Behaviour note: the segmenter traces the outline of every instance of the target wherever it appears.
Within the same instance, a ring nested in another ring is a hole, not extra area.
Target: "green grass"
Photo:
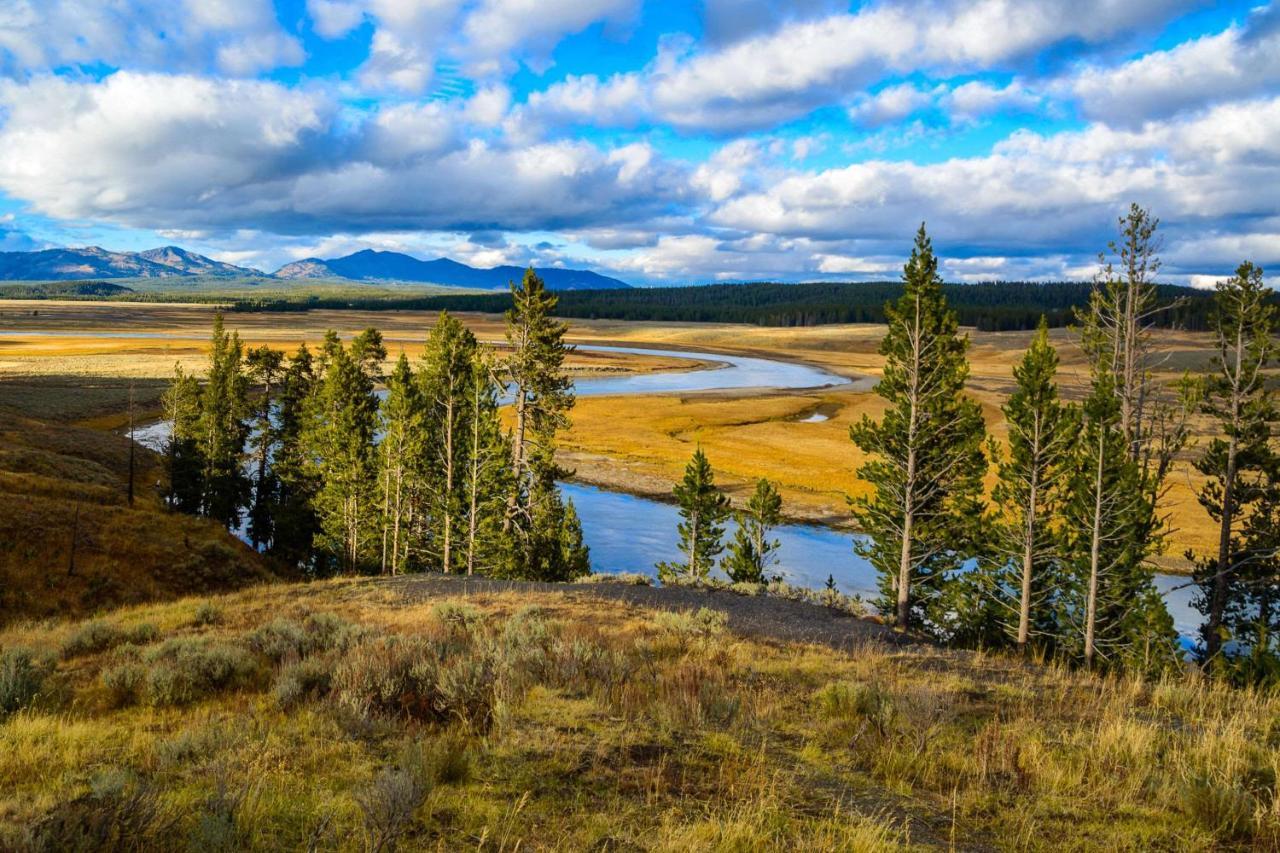
[[[412,604],[372,582],[330,581],[119,610],[98,623],[33,623],[0,632],[1,659],[15,661],[7,717],[0,721],[0,848],[38,842],[56,850],[86,841],[102,847],[126,832],[146,849],[391,849],[866,850],[968,847],[1057,850],[1273,848],[1280,840],[1276,778],[1280,700],[1269,694],[1223,688],[1188,676],[1154,683],[1092,676],[985,655],[870,646],[850,652],[743,640],[705,613],[657,614],[563,592],[503,593]]]

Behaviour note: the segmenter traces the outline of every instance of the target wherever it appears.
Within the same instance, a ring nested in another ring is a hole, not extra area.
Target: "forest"
[[[885,305],[900,298],[904,291],[902,282],[870,282],[862,283],[750,283],[596,291],[569,291],[560,293],[555,315],[565,318],[646,321],[746,323],[761,326],[790,327],[845,323],[884,323],[886,318]],[[1075,311],[1087,305],[1094,285],[1086,282],[992,282],[945,285],[947,299],[960,324],[986,331],[1030,330],[1044,317],[1052,328],[1073,323]],[[383,310],[442,310],[499,313],[511,306],[509,294],[416,297],[318,297],[299,300],[245,298],[233,303],[236,311],[292,311],[304,308]],[[1209,328],[1210,292],[1158,283],[1154,288],[1161,305],[1150,319],[1155,325],[1197,330]]]

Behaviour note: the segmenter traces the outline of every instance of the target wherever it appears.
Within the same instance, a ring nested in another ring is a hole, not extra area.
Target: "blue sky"
[[[1002,0],[854,3],[758,0],[647,3],[629,0],[11,0],[0,4],[0,250],[64,245],[135,249],[170,243],[269,271],[304,256],[329,257],[372,246],[488,266],[504,263],[592,267],[637,283],[896,278],[916,225],[926,221],[951,280],[1087,278],[1128,202],[1148,205],[1163,221],[1165,279],[1204,286],[1247,258],[1268,267],[1280,261],[1280,9],[1273,5],[1142,0]]]

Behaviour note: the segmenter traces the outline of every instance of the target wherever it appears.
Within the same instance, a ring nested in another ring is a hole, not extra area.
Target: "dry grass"
[[[0,411],[0,625],[19,616],[32,618],[86,614],[117,605],[235,588],[276,578],[261,558],[213,522],[166,512],[156,487],[163,474],[159,458],[138,448],[134,506],[127,506],[128,440],[122,436],[96,429],[44,422]]]
[[[111,613],[108,634],[144,639],[58,660],[71,639],[104,630],[63,622],[0,630],[0,649],[26,648],[46,670],[40,691],[0,724],[0,846],[20,845],[26,832],[45,833],[121,820],[123,801],[146,818],[138,836],[150,850],[207,845],[217,832],[237,849],[361,849],[392,836],[402,849],[496,848],[677,850],[1100,849],[1273,849],[1280,840],[1276,697],[1182,678],[1151,684],[1090,676],[978,654],[868,647],[853,653],[742,640],[697,615],[663,615],[561,592],[483,593],[461,602],[409,604],[373,582],[336,581],[238,592],[217,598],[218,621],[203,619],[198,598]],[[144,687],[175,667],[196,687],[176,704]],[[120,696],[103,674],[136,661],[138,694]]]

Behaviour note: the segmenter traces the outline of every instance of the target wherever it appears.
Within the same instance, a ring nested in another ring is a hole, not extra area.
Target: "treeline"
[[[886,321],[885,305],[901,298],[905,286],[899,282],[860,283],[756,283],[592,291],[561,292],[556,314],[567,318],[647,321],[744,323],[762,326],[790,327],[845,323],[882,323]],[[997,282],[945,285],[948,301],[960,324],[988,331],[1034,329],[1042,316],[1054,328],[1072,323],[1077,310],[1087,305],[1094,285],[1080,282],[1035,283],[1023,282]],[[380,310],[442,310],[499,313],[511,307],[509,294],[488,294],[398,298],[315,298],[304,300],[242,300],[234,305],[237,311],[290,311],[305,308]],[[1149,320],[1158,326],[1203,330],[1209,328],[1210,294],[1204,291],[1168,285],[1153,285],[1161,306]]]
[[[315,354],[303,344],[290,357],[264,346],[246,352],[236,333],[226,333],[220,315],[215,321],[209,367],[203,383],[180,369],[165,398],[165,416],[173,426],[167,450],[169,506],[209,517],[234,530],[244,526],[252,546],[309,575],[378,571],[391,574],[424,570],[544,580],[568,580],[589,572],[589,559],[574,506],[563,498],[556,482],[564,473],[554,463],[555,438],[575,400],[563,367],[565,326],[550,317],[556,298],[530,270],[513,294],[513,306],[507,313],[509,357],[500,359],[457,320],[443,312],[427,336],[424,356],[415,366],[403,353],[387,376],[382,373],[387,354],[379,331],[370,328],[346,344],[332,331]],[[507,431],[498,417],[502,394],[512,397],[516,425]],[[256,399],[248,393],[255,384],[263,389]]]
[[[1193,459],[1205,480],[1197,498],[1219,527],[1219,547],[1209,554],[1187,554],[1196,563],[1194,604],[1204,616],[1196,655],[1208,671],[1241,682],[1275,682],[1280,673],[1280,458],[1273,435],[1279,414],[1264,371],[1276,358],[1277,311],[1261,270],[1246,261],[1212,293],[1208,318],[1218,352],[1209,376],[1166,384],[1154,379],[1159,360],[1153,341],[1154,318],[1161,314],[1161,290],[1151,282],[1159,269],[1155,218],[1133,205],[1087,304],[1074,311],[1081,345],[1090,361],[1090,393],[1080,405],[1063,401],[1057,383],[1058,358],[1044,320],[1013,375],[1016,387],[1002,408],[1008,431],[1007,451],[988,437],[979,402],[966,394],[968,339],[961,332],[928,237],[920,228],[897,302],[884,306],[889,330],[879,350],[886,363],[876,390],[886,407],[879,421],[864,415],[850,436],[866,457],[857,474],[872,490],[851,502],[856,522],[868,536],[854,547],[879,573],[878,610],[892,624],[957,646],[1007,648],[1095,668],[1155,673],[1183,665],[1179,638],[1154,580],[1152,556],[1161,552],[1168,526],[1163,504],[1173,460],[1187,449],[1192,415],[1207,415],[1219,432]],[[778,543],[769,539],[782,505],[773,483],[761,479],[747,505],[735,514],[716,485],[711,464],[699,448],[673,494],[680,507],[679,544],[685,560],[656,567],[665,580],[699,582],[717,565],[736,582],[767,583]],[[733,513],[739,527],[725,552],[724,521]],[[994,467],[997,481],[988,496],[984,480]]]

